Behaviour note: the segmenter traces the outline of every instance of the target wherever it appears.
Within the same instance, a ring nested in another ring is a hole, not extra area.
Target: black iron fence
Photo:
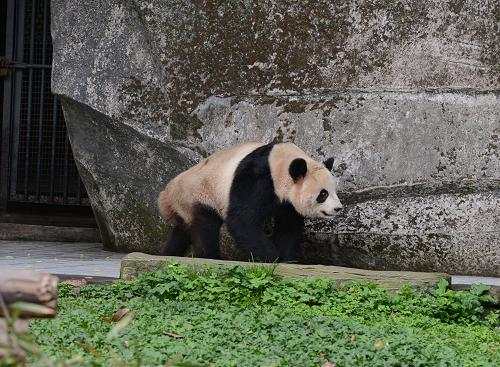
[[[88,199],[73,158],[66,131],[64,119],[59,100],[50,92],[52,49],[50,30],[50,0],[9,0],[7,4],[5,25],[6,29],[5,54],[0,69],[3,76],[3,110],[1,151],[0,160],[0,206],[10,202],[23,202],[57,204],[88,205]]]

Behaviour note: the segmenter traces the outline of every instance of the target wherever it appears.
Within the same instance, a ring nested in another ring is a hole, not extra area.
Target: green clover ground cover
[[[145,274],[131,282],[120,282],[104,286],[87,286],[78,290],[69,286],[61,286],[59,315],[54,320],[39,320],[31,324],[32,335],[44,353],[54,360],[67,360],[79,355],[80,365],[91,366],[126,365],[131,366],[320,366],[328,362],[338,366],[500,366],[499,311],[484,287],[478,286],[469,291],[451,291],[444,280],[432,291],[418,291],[408,286],[393,294],[376,285],[355,283],[339,286],[328,280],[285,280],[273,275],[270,268],[240,268],[198,271],[172,263],[162,271]],[[131,322],[113,321],[113,314],[123,307],[131,311],[126,317]],[[35,357],[32,364],[42,364]]]

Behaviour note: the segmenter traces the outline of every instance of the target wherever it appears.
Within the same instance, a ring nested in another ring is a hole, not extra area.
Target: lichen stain
[[[145,124],[145,120],[157,122],[162,122],[168,125],[170,133],[170,138],[175,141],[179,141],[193,139],[201,139],[198,133],[198,129],[202,127],[202,122],[197,118],[195,114],[189,114],[184,112],[178,108],[172,108],[168,95],[160,87],[148,84],[147,85],[137,78],[131,78],[128,82],[124,84],[119,92],[119,98],[122,103],[123,108],[121,117],[131,121],[135,121],[139,124]]]
[[[161,43],[159,59],[165,68],[165,90],[144,87],[132,82],[121,92],[130,95],[131,107],[145,103],[154,103],[163,106],[157,113],[167,115],[169,119],[161,118],[171,126],[171,134],[176,139],[196,134],[200,121],[193,121],[191,115],[198,104],[213,95],[228,96],[261,95],[273,90],[283,94],[321,90],[327,88],[342,88],[355,85],[359,75],[375,69],[380,69],[390,62],[389,50],[394,46],[410,41],[415,35],[423,34],[428,20],[427,7],[421,1],[413,1],[407,7],[398,1],[387,0],[354,2],[317,0],[299,1],[267,1],[257,2],[217,0],[205,0],[190,2],[174,2],[166,9],[162,5],[158,8],[138,4],[138,9],[149,34]],[[288,102],[284,107],[286,112],[304,112],[304,106],[299,102]],[[324,68],[333,70],[334,75],[342,75],[333,83],[324,76]],[[360,44],[351,38],[354,33],[364,38]],[[387,23],[382,26],[377,25],[381,13]],[[164,9],[168,14],[162,14],[159,9]]]
[[[494,134],[491,137],[490,142],[487,144],[486,149],[485,156],[489,157],[493,157],[494,156],[498,158],[499,156],[499,140],[498,135]]]
[[[126,107],[122,112],[122,116],[131,120],[143,119],[144,117],[141,113],[145,108],[149,112],[149,116],[155,120],[159,121],[168,119],[169,114],[166,105],[167,96],[165,94],[158,86],[150,85],[145,85],[139,78],[134,77],[124,84],[119,92],[119,98]]]
[[[450,2],[449,0],[448,6],[451,11],[456,14],[460,14],[463,8],[466,1],[467,0],[451,0]]]
[[[127,202],[127,207],[123,209],[115,208],[109,211],[108,216],[113,218],[114,226],[113,230],[115,239],[114,248],[119,251],[121,250],[128,251],[135,250],[152,254],[157,253],[163,241],[165,241],[170,230],[170,225],[161,220],[156,208],[152,208],[142,202],[138,202],[132,195]]]

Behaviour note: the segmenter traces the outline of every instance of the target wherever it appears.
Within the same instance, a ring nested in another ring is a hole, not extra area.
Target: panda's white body
[[[214,209],[224,218],[226,218],[231,185],[236,169],[241,160],[251,152],[264,144],[256,142],[250,142],[219,151],[204,159],[194,166],[178,175],[169,183],[164,191],[160,194],[159,203],[160,211],[164,217],[169,218],[173,210],[178,215],[188,224],[192,223],[193,215],[193,206],[199,203],[209,206]]]
[[[218,257],[218,232],[222,222],[226,222],[232,235],[255,256],[268,260],[277,253],[269,248],[273,245],[262,236],[262,224],[266,218],[271,215],[291,222],[295,221],[302,232],[303,217],[329,217],[342,207],[336,193],[336,182],[330,172],[323,163],[316,162],[298,147],[291,143],[275,144],[266,144],[258,142],[250,142],[219,151],[201,161],[196,165],[180,174],[171,181],[159,197],[159,208],[163,217],[168,220],[176,219],[176,227],[163,253],[167,255],[180,255],[185,249],[187,241],[198,242],[201,257]],[[320,192],[327,196],[321,203],[316,200]],[[289,241],[297,242],[297,234],[295,234]],[[285,241],[286,234],[277,234],[282,238],[281,242]],[[299,229],[292,228],[291,234]]]

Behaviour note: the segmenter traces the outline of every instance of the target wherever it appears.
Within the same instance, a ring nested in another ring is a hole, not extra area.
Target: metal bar
[[[39,113],[38,134],[37,159],[36,187],[36,195],[37,201],[40,201],[40,186],[42,145],[43,120],[44,104],[44,96],[45,92],[44,88],[45,82],[45,69],[41,69],[40,101]],[[47,15],[48,1],[44,1],[43,7],[43,25],[42,48],[42,62],[45,62],[46,50],[46,42],[47,20],[48,22]]]
[[[10,149],[11,153],[10,164],[10,177],[9,200],[11,200],[17,194],[18,165],[18,161],[21,157],[19,155],[19,137],[20,125],[21,101],[23,81],[23,73],[18,71],[14,73],[13,95],[11,105],[12,105],[11,126],[11,144]],[[26,5],[25,0],[17,0],[16,3],[17,8],[15,14],[16,19],[15,50],[12,56],[12,60],[22,60],[24,51],[25,15],[25,11]]]
[[[80,178],[79,173],[77,169],[77,183],[78,181],[77,188],[77,204],[80,205],[82,204],[81,191],[81,176]]]
[[[63,194],[63,203],[67,205],[68,199],[68,164],[69,156],[68,158],[69,152],[68,145],[68,137],[66,134],[64,142],[64,152],[65,150],[64,159],[64,178],[63,185],[64,189]]]
[[[38,64],[24,63],[18,63],[16,62],[8,65],[6,65],[2,68],[11,69],[51,69],[51,65]]]
[[[27,200],[29,196],[28,190],[29,172],[29,144],[31,129],[32,98],[33,69],[29,69],[28,97],[28,109],[27,124],[26,143],[25,166],[25,173],[24,192],[25,200]],[[31,27],[30,29],[29,62],[33,63],[34,46],[35,16],[35,5],[36,1],[32,0]]]
[[[13,74],[11,77],[5,78],[3,86],[4,90],[3,95],[3,115],[1,136],[0,171],[0,211],[6,211],[10,190],[9,186],[10,180],[10,163],[11,159],[10,155],[12,110],[13,105],[12,98],[13,85],[15,81],[15,77]],[[5,54],[12,59],[15,54],[15,41],[17,14],[16,12],[18,3],[14,0],[9,0],[7,4],[5,19],[6,25]]]
[[[54,201],[54,185],[55,163],[55,157],[56,135],[56,131],[58,119],[58,98],[54,94],[53,101],[53,112],[52,131],[51,152],[50,175],[50,202],[53,203]]]
[[[0,149],[1,149],[0,158],[0,212],[6,210],[10,190],[9,186],[10,180],[9,178],[10,174],[10,152],[11,138],[10,140],[11,132],[11,100],[12,102],[11,92],[14,78],[6,78],[4,81],[3,121],[1,135],[2,139]]]

